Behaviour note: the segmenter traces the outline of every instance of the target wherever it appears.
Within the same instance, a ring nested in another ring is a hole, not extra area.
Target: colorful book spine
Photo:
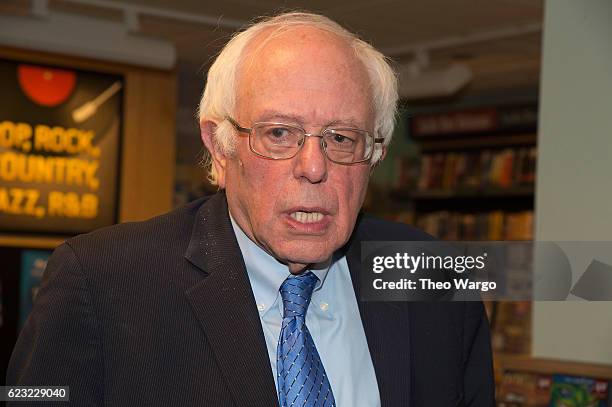
[[[486,150],[479,152],[454,152],[426,154],[421,158],[420,173],[417,184],[419,191],[438,190],[446,190],[450,191],[457,190],[487,188],[508,188],[526,185],[532,185],[535,181],[535,175],[536,147],[496,150]],[[407,189],[413,185],[404,185]]]

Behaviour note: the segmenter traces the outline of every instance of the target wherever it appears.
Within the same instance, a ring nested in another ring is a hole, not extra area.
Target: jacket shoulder
[[[188,244],[193,226],[199,209],[207,198],[201,198],[162,215],[156,216],[147,220],[134,222],[128,222],[101,228],[85,234],[78,235],[67,240],[65,244],[71,247],[79,258],[97,258],[104,257],[111,259],[123,255],[134,257],[140,254],[167,252],[171,247],[175,251],[180,250],[184,251]]]

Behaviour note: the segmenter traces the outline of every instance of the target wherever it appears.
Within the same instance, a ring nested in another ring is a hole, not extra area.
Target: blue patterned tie
[[[277,350],[277,366],[279,402],[281,407],[316,407],[335,407],[335,402],[331,387],[319,355],[309,331],[305,323],[305,317],[314,287],[319,280],[312,272],[308,271],[297,276],[290,276],[283,283],[280,288],[284,309],[282,324]]]

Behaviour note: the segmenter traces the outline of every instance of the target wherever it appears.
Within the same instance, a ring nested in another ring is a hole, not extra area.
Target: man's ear
[[[371,166],[370,171],[371,174],[381,163],[383,159],[384,160],[385,157],[387,152],[387,147],[383,145],[381,148],[382,149],[380,158],[379,158],[375,164]]]
[[[225,179],[227,159],[226,155],[221,150],[215,140],[215,136],[217,129],[217,123],[209,120],[205,120],[200,123],[201,138],[211,157],[212,165],[213,167],[218,187],[221,189],[225,188]]]
[[[385,159],[387,152],[387,146],[383,145],[380,159],[379,159],[377,164],[378,164],[383,160]]]

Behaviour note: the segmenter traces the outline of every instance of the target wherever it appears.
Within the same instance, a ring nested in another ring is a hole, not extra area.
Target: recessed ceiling
[[[227,0],[216,2],[197,0],[124,0],[120,1],[88,0],[73,1],[69,0],[50,0],[48,6],[52,9],[113,19],[121,19],[121,13],[105,4],[114,5],[139,6],[184,13],[195,16],[207,16],[220,23],[216,26],[200,24],[190,24],[169,18],[142,18],[145,34],[176,40],[180,50],[185,49],[178,55],[191,61],[202,61],[207,57],[199,52],[209,45],[207,41],[212,41],[215,47],[235,29],[223,26],[225,22],[242,23],[247,24],[259,16],[266,15],[283,10],[307,10],[322,13],[336,20],[383,50],[393,50],[409,44],[413,44],[537,23],[541,23],[543,12],[542,0],[439,0],[417,1],[393,0],[339,0],[283,1]],[[0,4],[0,13],[22,13],[29,8],[30,0],[3,0]],[[528,49],[540,44],[534,44],[533,38],[525,38],[523,43]],[[181,45],[199,43],[201,47],[191,48]]]
[[[521,33],[521,27],[540,25],[543,17],[543,0],[437,0],[417,1],[395,0],[313,0],[309,1],[241,0],[208,1],[196,0],[126,0],[116,1],[94,0],[49,0],[50,11],[55,10],[114,20],[123,19],[121,11],[112,7],[118,5],[144,7],[210,18],[213,23],[206,24],[182,21],[171,16],[139,14],[138,34],[166,39],[176,44],[180,71],[196,72],[200,66],[204,69],[238,26],[248,23],[259,16],[285,10],[307,10],[325,14],[357,33],[400,63],[404,63],[413,58],[412,47],[450,41],[451,45],[432,50],[429,54],[433,65],[443,65],[458,61],[468,64],[476,74],[472,88],[538,86],[541,48],[541,34],[537,29]],[[1,0],[0,14],[27,14],[30,4],[29,0]],[[460,42],[465,36],[487,38],[481,41]],[[516,31],[513,35],[498,37],[499,32]]]

